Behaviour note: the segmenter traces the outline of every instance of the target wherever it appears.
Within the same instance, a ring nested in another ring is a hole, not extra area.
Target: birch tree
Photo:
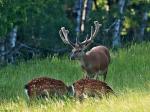
[[[0,65],[2,65],[3,64],[5,60],[4,54],[5,50],[4,41],[3,38],[0,42]]]
[[[18,29],[16,25],[12,30],[7,36],[5,42],[5,49],[6,47],[5,52],[10,52],[14,50],[12,49],[16,47],[17,35],[17,29]],[[6,55],[6,61],[12,63],[14,62],[14,58],[13,54],[9,53]]]
[[[85,28],[85,22],[88,17],[90,11],[92,6],[93,0],[76,0],[75,7],[75,9],[74,9],[77,14],[77,18],[76,19],[77,23],[76,32],[77,40],[78,38],[80,34],[80,33],[84,32]]]
[[[148,12],[146,10],[143,14],[141,28],[140,29],[140,33],[138,37],[139,42],[140,41],[143,41],[144,37],[145,30],[147,21],[148,21]]]
[[[112,46],[113,48],[118,47],[122,46],[121,45],[120,33],[122,25],[123,20],[122,17],[123,19],[125,4],[126,0],[119,0],[118,6],[119,8],[118,7],[119,11],[119,16],[116,21],[115,23],[113,37]]]

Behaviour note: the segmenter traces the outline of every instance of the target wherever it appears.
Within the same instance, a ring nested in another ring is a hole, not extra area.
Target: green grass
[[[86,99],[84,102],[80,103],[78,101],[74,101],[74,99],[67,99],[64,101],[58,100],[60,101],[50,101],[52,100],[44,101],[35,101],[31,106],[25,95],[23,87],[28,81],[36,77],[47,76],[54,78],[63,80],[67,85],[72,84],[76,80],[80,79],[83,75],[83,73],[78,62],[74,61],[70,61],[66,58],[59,59],[56,57],[51,58],[49,57],[45,59],[38,60],[36,59],[29,61],[25,63],[23,62],[18,65],[14,66],[15,65],[10,65],[7,67],[0,70],[0,112],[2,111],[35,112],[39,111],[40,112],[46,111],[55,112],[55,111],[59,112],[63,111],[64,112],[119,112],[150,112],[150,53],[150,43],[144,43],[140,44],[135,44],[128,48],[124,49],[120,49],[118,53],[111,53],[111,58],[112,58],[107,77],[107,82],[114,90],[118,96],[117,98],[112,96],[108,99]]]

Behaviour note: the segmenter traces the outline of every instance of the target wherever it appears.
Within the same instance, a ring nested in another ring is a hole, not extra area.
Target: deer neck
[[[87,58],[87,54],[85,53],[83,53],[80,59],[81,66],[86,66],[87,64],[87,60],[86,62]]]

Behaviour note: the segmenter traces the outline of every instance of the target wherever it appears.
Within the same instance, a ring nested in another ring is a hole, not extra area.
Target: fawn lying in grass
[[[108,97],[109,94],[114,94],[114,92],[106,83],[99,80],[91,79],[85,78],[87,79],[81,79],[77,81],[71,86],[70,87],[75,97],[81,99],[85,98],[85,96],[92,97],[100,97],[100,98],[104,96]]]
[[[66,95],[68,90],[67,91],[67,87],[63,81],[50,78],[46,77],[39,77],[41,78],[36,78],[32,80],[28,83],[24,86],[26,87],[24,87],[28,97],[30,98],[28,99],[43,97],[49,97],[58,96],[62,96]]]
[[[106,97],[111,93],[115,94],[114,93],[113,91],[106,83],[99,80],[91,79],[87,78],[85,79],[81,79],[77,81],[70,86],[66,86],[64,82],[63,81],[50,78],[46,77],[39,77],[41,78],[36,78],[32,80],[28,83],[25,86],[25,90],[29,99],[35,98],[46,97],[50,97],[59,96],[61,97],[67,95],[71,95],[75,97],[76,98],[82,99],[86,97],[84,96],[93,97],[100,97],[106,96]]]

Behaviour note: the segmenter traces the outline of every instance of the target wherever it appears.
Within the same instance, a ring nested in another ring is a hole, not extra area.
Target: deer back
[[[25,89],[27,90],[27,93],[29,97],[38,97],[43,95],[48,96],[46,95],[50,96],[57,95],[61,95],[61,96],[66,94],[67,92],[67,86],[60,80],[58,80],[46,77],[39,77],[41,78],[37,78],[30,81],[30,82],[25,85]]]
[[[92,79],[82,79],[80,80],[79,80],[73,84],[74,88],[75,94],[76,97],[80,97],[84,95],[84,94],[88,96],[97,96],[101,97],[106,95],[110,93],[114,93],[112,89],[104,82],[98,80]]]

